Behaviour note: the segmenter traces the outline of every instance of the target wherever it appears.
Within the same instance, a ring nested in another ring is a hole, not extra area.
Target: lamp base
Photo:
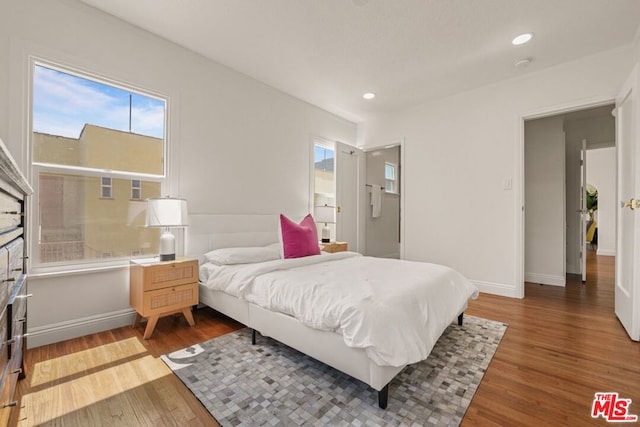
[[[330,229],[327,224],[326,222],[325,225],[322,229],[321,232],[321,242],[324,243],[330,243]]]
[[[159,255],[160,261],[170,261],[175,260],[175,237],[167,227],[162,233],[160,237],[160,242]]]

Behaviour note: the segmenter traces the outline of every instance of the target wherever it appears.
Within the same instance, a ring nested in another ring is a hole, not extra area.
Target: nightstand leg
[[[159,318],[159,316],[150,316],[147,320],[147,324],[143,337],[145,340],[150,338],[154,330],[156,325]]]
[[[190,307],[188,307],[182,309],[182,313],[183,313],[186,319],[190,326],[194,326],[195,324],[192,313]]]
[[[142,317],[139,313],[136,313],[136,314],[133,325],[132,326],[133,328],[137,328],[140,324]]]

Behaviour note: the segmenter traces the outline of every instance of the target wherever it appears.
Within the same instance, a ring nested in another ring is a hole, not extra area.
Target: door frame
[[[352,145],[341,141],[315,135],[310,135],[309,142],[309,156],[308,209],[310,213],[314,214],[315,206],[314,207],[315,187],[314,160],[315,162],[314,149],[315,145],[326,146],[331,148],[334,152],[334,191],[336,207],[337,209],[339,200],[338,191],[338,145],[341,144],[352,147],[359,152],[363,152],[361,148]],[[356,192],[356,203],[355,201],[356,211],[355,215],[356,223],[355,238],[356,240],[355,247],[349,246],[349,250],[357,252],[363,247],[361,244],[363,227],[361,219],[361,204],[362,192],[360,189],[361,174],[363,169],[359,159],[356,168],[357,183]],[[336,212],[335,232],[331,236],[336,239],[339,230],[338,219],[339,217]]]
[[[314,148],[317,143],[333,147],[334,153],[334,194],[336,193],[335,172],[335,158],[336,142],[327,138],[311,135],[309,142],[309,172],[308,193],[309,191],[308,200],[308,212],[314,214],[314,208],[315,210],[314,201],[315,183],[314,166],[315,157],[314,154]]]
[[[611,104],[615,104],[615,97],[600,97],[585,101],[580,101],[542,108],[518,115],[516,121],[516,128],[518,133],[515,154],[514,176],[517,177],[518,187],[518,193],[514,198],[515,235],[514,250],[515,274],[515,282],[516,286],[513,297],[520,298],[525,298],[525,229],[524,225],[525,189],[525,121],[530,120],[543,118]]]
[[[392,148],[398,146],[400,147],[400,173],[399,177],[400,193],[400,210],[399,214],[400,222],[400,259],[405,259],[405,220],[404,216],[405,210],[405,196],[406,192],[405,165],[405,137],[391,138],[385,142],[379,144],[359,148],[365,153],[381,149]],[[359,187],[359,191],[362,191],[363,197],[360,198],[363,205],[361,211],[360,223],[359,246],[366,249],[366,221],[365,217],[367,200],[365,182]],[[365,170],[366,168],[366,158],[365,160]]]
[[[587,214],[586,203],[587,179],[587,140],[582,138],[581,145],[581,167],[580,204],[580,258],[581,280],[582,284],[586,283],[587,277],[587,255],[586,251],[587,247],[586,242],[587,233],[586,224],[587,224],[585,216]]]
[[[616,131],[619,138],[618,150],[616,154],[616,161],[618,166],[616,172],[616,203],[616,222],[616,248],[614,310],[616,316],[632,341],[640,341],[640,324],[638,320],[638,307],[640,307],[640,293],[636,282],[638,278],[637,245],[639,234],[638,220],[634,212],[633,201],[637,196],[639,185],[637,172],[638,162],[638,152],[634,149],[638,140],[639,127],[637,122],[638,112],[637,102],[639,98],[637,93],[639,85],[638,76],[638,65],[636,65],[621,87],[616,98]],[[625,172],[621,158],[628,154],[632,152],[633,185],[632,192],[622,191],[627,189],[622,177]],[[632,125],[627,128],[624,113],[627,108],[624,104],[628,98],[632,103],[632,115],[628,122]],[[630,230],[629,225],[622,227],[626,222],[623,218],[630,216],[634,219]],[[625,129],[632,130],[632,140],[626,140]],[[631,197],[631,211],[625,210],[627,197]],[[625,238],[631,237],[631,245],[625,244]],[[622,253],[626,246],[632,253]],[[629,280],[629,287],[625,286],[625,279]],[[631,258],[626,261],[630,254]]]

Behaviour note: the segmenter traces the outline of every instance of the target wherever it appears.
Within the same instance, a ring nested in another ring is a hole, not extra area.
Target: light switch
[[[508,178],[504,180],[504,190],[512,190],[512,178]]]

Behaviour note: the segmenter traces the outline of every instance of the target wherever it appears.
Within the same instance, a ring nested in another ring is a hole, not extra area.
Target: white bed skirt
[[[248,303],[223,292],[210,289],[200,284],[200,301],[210,307],[267,336],[271,337],[289,346],[353,377],[368,384],[377,391],[381,391],[404,367],[380,366],[370,360],[363,349],[351,348],[344,343],[342,336],[337,333],[312,329],[290,316],[264,309],[256,305]]]

